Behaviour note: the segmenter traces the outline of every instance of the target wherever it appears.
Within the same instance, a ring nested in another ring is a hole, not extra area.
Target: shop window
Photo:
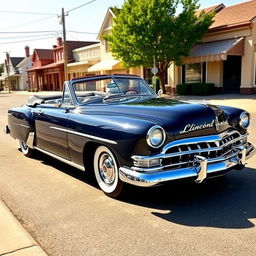
[[[203,63],[196,63],[186,64],[182,66],[182,83],[201,83],[201,82],[205,83],[206,81],[206,64],[205,62]]]

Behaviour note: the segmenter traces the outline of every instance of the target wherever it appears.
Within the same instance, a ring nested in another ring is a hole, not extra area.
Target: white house
[[[32,64],[31,63],[31,57],[29,54],[29,48],[27,45],[25,48],[25,57],[10,57],[9,53],[6,53],[6,58],[4,67],[4,71],[0,77],[3,82],[4,80],[4,83],[7,90],[8,83],[7,80],[8,80],[8,76],[9,74],[9,79],[10,89],[13,90],[24,90],[28,89],[28,80],[27,69],[31,68]],[[8,68],[8,73],[7,71]]]

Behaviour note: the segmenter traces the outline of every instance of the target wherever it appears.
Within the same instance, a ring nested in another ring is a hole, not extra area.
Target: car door
[[[36,109],[35,114],[36,139],[37,147],[48,152],[56,155],[65,159],[70,160],[68,145],[66,128],[68,120],[69,114],[69,108],[73,107],[68,86],[66,86],[63,94],[62,103],[59,107],[56,104],[48,105],[43,104]]]

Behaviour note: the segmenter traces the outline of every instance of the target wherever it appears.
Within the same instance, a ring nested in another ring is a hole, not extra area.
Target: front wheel
[[[26,157],[30,157],[33,153],[34,150],[29,147],[24,141],[19,141],[21,151]]]
[[[116,160],[113,154],[107,147],[103,146],[99,146],[96,150],[94,156],[94,170],[96,179],[99,186],[104,193],[109,196],[115,198],[119,196],[123,188],[123,183],[119,178],[118,165]]]

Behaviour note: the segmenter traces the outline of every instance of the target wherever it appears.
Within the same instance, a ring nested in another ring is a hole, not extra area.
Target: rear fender
[[[33,114],[30,108],[22,107],[18,108],[15,108],[8,110],[8,124],[10,131],[10,135],[15,139],[17,139],[25,142],[31,147],[33,147],[34,136],[35,132],[34,127]]]

